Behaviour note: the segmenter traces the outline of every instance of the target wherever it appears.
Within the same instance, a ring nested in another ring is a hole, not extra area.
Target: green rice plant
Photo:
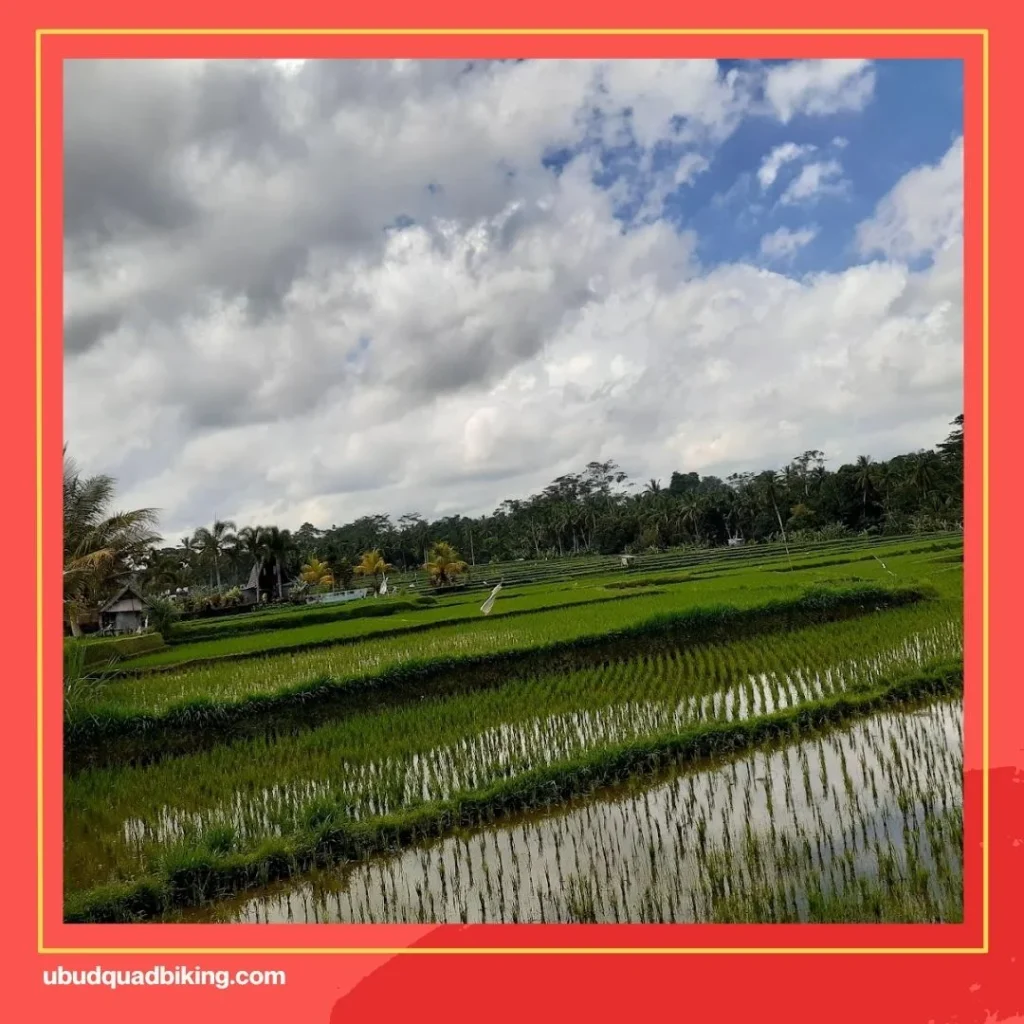
[[[896,625],[879,616],[874,633],[842,623],[793,634],[786,660],[777,662],[785,685],[756,670],[768,661],[771,648],[762,641],[729,645],[732,670],[709,680],[700,674],[708,659],[688,650],[663,657],[659,665],[645,660],[566,676],[543,676],[494,690],[356,717],[292,737],[220,746],[213,751],[142,768],[93,771],[71,779],[66,783],[66,873],[70,884],[101,881],[96,869],[126,876],[144,869],[164,846],[201,839],[211,828],[229,827],[245,844],[258,844],[264,836],[290,836],[309,828],[308,811],[328,799],[345,821],[367,820],[488,787],[556,764],[570,764],[597,751],[658,737],[679,735],[694,727],[731,725],[814,707],[842,697],[874,692],[884,679],[960,653],[963,638],[952,622],[901,638],[895,649],[889,647],[900,626],[925,625],[921,615]],[[233,789],[225,794],[222,779],[233,779]]]
[[[288,657],[280,656],[108,684],[96,700],[65,720],[65,764],[74,768],[93,759],[119,757],[118,737],[137,745],[141,736],[150,757],[220,739],[243,728],[260,729],[293,707],[308,717],[311,707],[365,702],[365,693],[423,694],[493,684],[543,665],[565,669],[665,642],[700,642],[794,627],[917,602],[928,592],[920,587],[865,586],[817,589],[771,601],[761,592],[735,591],[733,607],[702,607],[681,600],[674,611],[665,597],[580,607],[571,617],[548,614],[525,615],[511,623],[481,621],[435,630],[413,643],[403,638],[319,649]]]
[[[167,920],[260,922],[569,921],[856,920],[954,921],[962,916],[962,729],[959,703],[941,701],[903,711],[884,710],[839,731],[829,726],[848,717],[819,706],[814,719],[794,733],[795,718],[747,727],[749,744],[732,746],[733,755],[695,763],[649,780],[636,779],[635,765],[622,777],[612,767],[653,753],[632,746],[576,766],[572,777],[551,770],[515,784],[501,784],[475,800],[339,830],[331,837],[339,866],[316,869],[317,856],[300,844],[270,843],[285,878],[287,859],[308,865],[304,876],[182,912],[189,890],[183,878],[176,889],[155,877],[97,888],[69,899],[65,915],[76,920],[123,919],[159,910]],[[236,857],[202,865],[217,881],[202,884],[204,893],[219,892],[255,872]],[[552,784],[566,792],[601,786],[592,797],[546,811],[527,798]],[[514,817],[493,825],[480,815],[482,804],[500,802]],[[708,740],[737,726],[703,727],[700,748],[712,754],[722,746]],[[848,790],[843,781],[853,766],[876,783],[873,793],[862,780]],[[454,822],[471,820],[480,826],[432,840]],[[820,760],[825,770],[805,783],[800,764]],[[892,749],[913,750],[914,758],[895,762]],[[861,709],[886,707],[861,695]],[[616,776],[631,781],[607,789]]]
[[[242,633],[194,643],[180,644],[151,655],[134,658],[118,666],[124,675],[142,674],[156,670],[180,670],[228,659],[252,658],[285,652],[292,654],[305,650],[356,642],[365,638],[404,635],[481,617],[475,602],[458,607],[420,610],[418,606],[401,603],[405,606],[396,610],[408,613],[401,615],[391,613],[386,617],[352,617],[320,624],[297,626],[256,633]],[[504,599],[500,610],[491,616],[490,621],[577,605],[629,599],[633,595],[609,595],[597,590],[583,590],[565,594],[549,593],[542,595],[510,595]]]

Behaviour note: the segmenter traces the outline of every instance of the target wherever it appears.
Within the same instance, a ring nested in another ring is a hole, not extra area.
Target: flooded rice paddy
[[[842,729],[731,761],[711,762],[573,801],[556,813],[532,814],[409,849],[401,853],[320,872],[238,898],[179,914],[173,920],[290,923],[446,923],[701,922],[721,920],[960,920],[962,915],[962,705],[944,700],[916,710],[879,715]]]
[[[907,611],[878,617],[874,624],[844,623],[790,634],[785,644],[776,638],[639,659],[561,676],[541,677],[502,688],[358,716],[279,740],[241,743],[147,767],[99,770],[66,780],[65,861],[66,878],[72,886],[93,885],[145,871],[167,851],[214,835],[240,849],[300,829],[309,810],[325,799],[342,806],[346,818],[361,820],[480,788],[493,782],[635,740],[678,733],[695,724],[748,719],[869,686],[884,678],[962,653],[962,627],[958,621],[942,621],[892,640],[893,616],[921,625],[924,613]],[[808,656],[810,646],[821,651],[823,638],[834,662]],[[755,673],[750,665],[772,666]]]

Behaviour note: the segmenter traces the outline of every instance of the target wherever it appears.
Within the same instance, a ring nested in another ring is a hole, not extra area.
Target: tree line
[[[877,461],[866,455],[830,471],[824,451],[806,450],[781,468],[734,474],[726,478],[674,471],[667,482],[651,478],[638,490],[614,461],[589,462],[581,472],[562,475],[531,497],[506,499],[489,516],[448,516],[431,521],[412,511],[396,519],[378,513],[324,529],[307,522],[296,530],[218,521],[168,546],[157,535],[154,509],[112,515],[113,481],[106,477],[82,478],[74,464],[65,457],[65,599],[70,609],[94,603],[120,580],[132,577],[154,594],[194,587],[221,594],[244,584],[257,563],[270,571],[280,597],[285,580],[302,580],[310,586],[350,586],[355,578],[424,567],[434,581],[449,582],[461,573],[452,565],[597,554],[637,553],[679,546],[710,547],[736,541],[829,539],[852,533],[898,534],[962,529],[963,509],[963,414],[954,419],[947,437],[934,447]]]

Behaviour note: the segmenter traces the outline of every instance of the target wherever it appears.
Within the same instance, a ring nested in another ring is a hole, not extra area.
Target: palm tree
[[[453,584],[468,568],[467,563],[459,557],[458,553],[451,544],[445,541],[439,541],[433,546],[427,561],[422,567],[427,571],[433,586],[440,587]]]
[[[215,573],[217,590],[221,590],[220,558],[226,553],[227,549],[236,539],[233,531],[237,529],[234,522],[215,520],[211,529],[200,528],[195,532],[193,543],[203,557],[213,562]]]
[[[289,531],[280,529],[276,526],[261,528],[262,544],[267,556],[273,561],[277,583],[278,599],[283,601],[283,582],[282,571],[284,562],[288,556],[296,550],[294,542]]]
[[[393,570],[393,566],[385,561],[379,549],[374,549],[363,554],[360,561],[354,568],[355,575],[373,578],[375,582],[386,573]]]
[[[693,535],[695,543],[700,544],[701,540],[701,521],[704,510],[704,502],[698,494],[690,492],[678,505],[677,510],[678,520],[681,526],[688,526]]]
[[[241,529],[237,535],[237,548],[251,559],[252,565],[256,570],[256,578],[257,600],[259,600],[259,578],[264,564],[267,560],[268,553],[265,541],[265,532],[263,527],[257,526],[248,526]]]
[[[651,478],[647,483],[644,489],[644,493],[652,495],[658,495],[662,490],[662,486],[659,480]]]
[[[872,486],[876,468],[871,457],[867,455],[861,455],[856,458],[854,482],[862,494],[863,514],[865,518],[869,490]]]
[[[153,528],[157,521],[157,509],[146,508],[125,512],[111,512],[115,483],[111,477],[104,475],[83,478],[77,465],[67,455],[65,445],[63,471],[63,588],[66,614],[73,636],[82,635],[79,622],[82,612],[95,607],[118,578],[128,574],[133,556],[141,561],[147,549],[160,540]]]
[[[312,586],[334,586],[334,577],[329,567],[317,557],[311,556],[306,563],[302,565],[300,573],[302,581]]]
[[[913,456],[910,471],[910,480],[912,484],[918,491],[922,500],[925,499],[935,484],[936,457],[933,453],[922,451]]]

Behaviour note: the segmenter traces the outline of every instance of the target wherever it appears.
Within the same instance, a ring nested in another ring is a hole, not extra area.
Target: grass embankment
[[[459,588],[460,592],[482,589],[503,578],[506,585],[519,585],[568,582],[601,576],[620,576],[624,573],[645,573],[708,565],[712,563],[753,566],[775,558],[786,560],[795,555],[848,552],[877,547],[962,538],[962,533],[945,531],[931,534],[877,535],[846,536],[827,541],[815,540],[790,541],[788,547],[780,542],[753,544],[723,548],[683,548],[640,554],[626,568],[620,565],[620,556],[586,555],[564,556],[558,558],[489,564],[475,567],[468,583]],[[422,587],[425,573],[399,573],[391,578],[397,589],[412,582]]]
[[[551,620],[548,612],[535,617],[534,631],[486,625],[468,637],[454,630],[437,630],[430,655],[424,656],[424,646],[401,648],[396,640],[379,642],[375,651],[360,651],[361,644],[307,653],[293,660],[311,659],[317,654],[334,658],[333,668],[289,683],[280,675],[269,677],[279,685],[232,689],[195,686],[203,671],[102,684],[98,696],[69,709],[65,722],[65,768],[73,771],[85,765],[158,758],[203,748],[228,737],[306,727],[316,712],[336,714],[365,705],[369,696],[400,700],[501,684],[518,675],[571,669],[656,650],[658,644],[719,642],[861,615],[876,609],[901,607],[924,599],[930,592],[926,586],[858,586],[816,589],[791,597],[766,601],[758,592],[746,606],[694,607],[639,616],[608,618],[624,606],[600,605],[569,620]],[[184,682],[192,682],[192,693],[175,688]],[[151,690],[159,690],[164,699],[155,704]]]
[[[962,689],[962,663],[953,663],[883,682],[859,692],[846,692],[810,705],[802,704],[753,719],[700,724],[673,735],[659,736],[589,752],[578,758],[514,776],[477,790],[382,817],[355,822],[345,819],[343,808],[317,805],[299,834],[268,839],[255,849],[241,854],[214,845],[179,851],[150,876],[70,894],[65,901],[65,919],[70,922],[107,922],[132,921],[159,916],[173,909],[231,895],[329,863],[358,860],[376,853],[389,852],[457,828],[492,821],[508,814],[555,803],[631,777],[725,753],[736,753],[923,698],[955,694]]]
[[[64,640],[65,661],[70,657],[81,660],[82,669],[111,665],[147,653],[166,649],[165,641],[160,633],[152,632],[139,635],[131,635],[116,637],[69,638]]]
[[[625,580],[614,580],[603,585],[607,589],[631,589],[699,581],[739,572],[752,572],[755,568],[763,572],[785,573],[878,561],[920,554],[943,552],[962,547],[962,540],[911,546],[881,547],[864,555],[857,551],[849,552],[841,557],[821,558],[810,555],[794,558],[774,554],[771,558],[752,566],[711,565],[694,569],[684,574],[636,576]],[[962,561],[962,550],[959,556],[951,557],[948,561]]]
[[[415,609],[416,614],[352,617],[343,621],[301,626],[256,633],[243,633],[207,641],[177,645],[152,655],[135,658],[118,666],[119,675],[146,674],[157,671],[173,671],[216,662],[260,657],[287,652],[293,653],[360,641],[369,637],[402,635],[482,617],[475,601],[461,606],[433,608],[429,610]],[[491,622],[526,614],[582,605],[634,598],[641,595],[611,595],[595,590],[568,591],[563,595],[549,591],[543,594],[511,595],[488,617]]]
[[[238,613],[231,616],[205,618],[181,621],[174,624],[174,645],[212,639],[251,634],[271,630],[280,630],[329,622],[344,621],[368,617],[382,617],[432,606],[436,601],[425,602],[421,599],[390,598],[383,600],[368,597],[350,602]]]

